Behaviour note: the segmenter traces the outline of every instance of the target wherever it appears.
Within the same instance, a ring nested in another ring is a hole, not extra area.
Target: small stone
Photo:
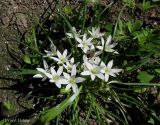
[[[7,16],[3,17],[2,18],[2,24],[6,26],[8,26],[10,21],[9,17]]]
[[[27,28],[27,19],[25,15],[21,13],[20,13],[16,15],[17,19],[17,25],[21,26],[25,26],[23,27]]]

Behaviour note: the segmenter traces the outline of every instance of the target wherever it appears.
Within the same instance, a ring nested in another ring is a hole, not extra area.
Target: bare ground
[[[9,86],[13,85],[14,81],[13,80],[5,79],[4,75],[5,76],[7,75],[6,71],[9,70],[10,67],[14,67],[18,68],[20,65],[16,62],[20,60],[17,60],[17,61],[12,58],[7,49],[7,45],[9,49],[9,50],[13,50],[10,52],[14,52],[18,55],[17,56],[21,55],[21,51],[19,50],[18,45],[21,39],[23,33],[24,33],[36,23],[40,20],[39,19],[47,8],[49,6],[53,4],[52,0],[1,0],[0,3],[0,104],[5,101],[8,100],[12,101],[16,106],[16,110],[13,112],[8,113],[2,110],[4,109],[0,109],[0,119],[4,116],[8,117],[9,116],[13,116],[21,112],[25,111],[25,108],[17,103],[18,96],[14,90],[10,90]],[[146,20],[146,23],[152,23],[156,26],[155,27],[159,25],[160,23],[160,7],[156,7],[158,8],[147,13],[140,17],[141,18]],[[111,18],[114,19],[118,17],[116,16],[114,11],[115,10],[111,11],[110,16],[114,16]],[[125,16],[124,14],[124,18],[127,18],[127,12]]]

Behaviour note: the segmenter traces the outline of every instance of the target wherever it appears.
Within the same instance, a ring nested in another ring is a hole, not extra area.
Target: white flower
[[[76,83],[80,83],[84,81],[85,81],[85,79],[81,77],[76,77],[76,67],[77,66],[73,65],[71,73],[71,75],[67,73],[63,72],[63,74],[68,83],[66,87],[66,90],[68,90],[72,87],[73,92],[76,93],[78,92],[78,87]]]
[[[99,56],[94,56],[90,58],[86,58],[88,57],[85,55],[83,57],[83,62],[88,62],[92,65],[97,65],[98,66],[101,60]]]
[[[89,60],[90,63],[94,65],[99,65],[99,64],[101,60],[97,55],[97,57],[95,56],[90,59]]]
[[[50,80],[50,82],[51,82],[55,83],[58,88],[61,88],[61,84],[67,84],[67,82],[61,75],[63,71],[63,67],[62,66],[60,67],[59,68],[56,73],[55,69],[52,67],[51,68],[51,74],[48,74],[48,76]]]
[[[114,77],[119,74],[120,71],[121,73],[122,69],[112,69],[113,64],[113,60],[112,60],[108,62],[110,63],[107,64],[107,67],[103,62],[101,63],[102,69],[101,67],[101,72],[105,74],[105,82],[107,82],[109,78],[109,76],[113,76]]]
[[[70,56],[71,55],[67,56],[67,49],[65,49],[62,55],[57,49],[57,54],[58,58],[54,57],[49,57],[51,58],[58,62],[58,64],[63,64],[68,61],[68,59]]]
[[[90,75],[92,80],[94,80],[96,76],[101,79],[104,80],[104,76],[100,71],[100,67],[97,65],[93,65],[88,62],[84,62],[85,67],[86,65],[85,71],[82,72],[81,75]]]
[[[56,52],[57,49],[55,45],[53,44],[50,45],[51,51],[44,50],[47,55],[46,55],[42,57],[50,57],[58,55],[57,54],[57,50]]]
[[[42,68],[35,68],[40,72],[32,77],[35,78],[43,78],[42,81],[45,81],[47,79],[47,75],[50,74],[47,72],[50,72],[47,62],[44,60],[43,61],[44,69]]]
[[[49,71],[49,67],[46,61],[43,59],[43,65],[45,70],[48,71]]]
[[[100,0],[86,0],[87,3],[91,3],[96,4],[100,3]]]
[[[33,76],[33,78],[43,78],[42,81],[43,81],[48,77],[49,73],[45,70],[42,68],[35,68],[37,69],[39,73]]]
[[[63,65],[67,71],[68,72],[70,73],[72,71],[73,65],[77,65],[76,66],[80,63],[79,62],[75,64],[74,63],[74,58],[72,57],[69,61],[64,64]]]
[[[118,54],[118,52],[113,49],[117,44],[115,43],[111,44],[112,36],[111,38],[111,34],[107,39],[106,43],[105,44],[103,36],[101,39],[102,46],[97,46],[98,49],[103,50],[103,47],[104,49],[104,51],[108,52],[112,52],[116,54]],[[104,46],[105,46],[106,47],[104,47]]]
[[[91,42],[93,38],[88,38],[87,40],[87,34],[84,34],[83,37],[83,39],[81,39],[78,37],[76,37],[76,40],[79,42],[78,47],[80,47],[83,51],[85,53],[91,48],[89,47],[93,44]]]
[[[82,31],[77,32],[75,28],[76,27],[72,27],[72,33],[67,33],[65,34],[69,37],[67,38],[72,38],[81,37],[80,32]]]
[[[92,31],[88,31],[90,34],[94,39],[102,37],[104,34],[105,33],[100,33],[100,27],[96,28],[94,27],[93,26]]]

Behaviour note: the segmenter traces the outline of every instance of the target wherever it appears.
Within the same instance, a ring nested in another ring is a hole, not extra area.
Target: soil
[[[23,34],[24,33],[34,25],[34,23],[38,22],[45,9],[48,7],[48,4],[53,4],[45,0],[1,0],[0,3],[0,105],[8,100],[12,102],[16,107],[17,108],[13,110],[15,111],[10,112],[6,111],[1,107],[0,112],[0,119],[1,121],[2,117],[6,117],[6,118],[14,116],[20,113],[21,112],[25,111],[25,108],[21,106],[17,103],[17,100],[19,95],[15,91],[10,88],[10,86],[14,85],[16,83],[12,80],[8,79],[8,75],[7,71],[12,67],[19,68],[20,64],[18,63],[19,59],[17,58],[12,58],[14,57],[18,57],[22,54],[18,46]],[[14,56],[11,54],[15,54]],[[24,124],[26,123],[21,123]]]
[[[1,104],[7,100],[9,100],[13,102],[16,106],[16,108],[14,112],[6,112],[2,110],[4,109],[0,109],[0,121],[3,116],[8,117],[10,117],[25,111],[25,108],[17,103],[18,95],[15,91],[10,88],[10,86],[15,84],[14,80],[7,79],[7,71],[11,68],[9,67],[14,67],[19,68],[20,66],[19,59],[11,57],[11,53],[16,53],[15,57],[20,57],[18,56],[22,54],[18,46],[23,34],[35,24],[39,21],[45,11],[48,7],[49,6],[53,6],[54,8],[54,0],[1,0],[0,3],[0,104]],[[160,25],[160,7],[158,5],[156,10],[155,8],[151,11],[142,16],[141,14],[140,18],[146,20],[146,23],[153,23],[155,27],[159,25]],[[113,8],[113,11],[109,14],[113,16],[113,20],[117,18],[117,15],[111,13],[115,13]],[[23,123],[23,125],[26,124],[31,124],[34,120],[29,123]],[[127,13],[123,18],[127,19]],[[33,108],[33,105],[29,106]],[[75,2],[72,3],[76,4]]]

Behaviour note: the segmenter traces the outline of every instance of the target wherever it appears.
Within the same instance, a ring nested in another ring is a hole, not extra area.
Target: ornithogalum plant
[[[107,63],[102,60],[104,60],[102,56],[102,54],[106,54],[111,53],[118,54],[118,52],[113,48],[118,44],[116,43],[112,43],[112,38],[110,34],[106,40],[105,41],[104,34],[106,33],[101,33],[100,31],[100,27],[95,28],[94,26],[90,32],[89,30],[83,34],[77,33],[75,28],[73,27],[72,33],[65,33],[68,37],[68,39],[75,39],[76,43],[76,47],[78,51],[78,52],[82,54],[81,57],[83,57],[83,62],[77,61],[77,63],[70,53],[69,54],[67,49],[66,49],[62,52],[55,47],[55,45],[52,45],[51,51],[45,51],[47,55],[45,55],[43,60],[45,60],[45,58],[51,58],[53,62],[57,62],[58,65],[53,67],[54,66],[49,66],[49,70],[45,68],[46,66],[44,68],[40,68],[38,67],[37,69],[39,73],[33,76],[35,78],[48,78],[49,82],[53,83],[59,88],[61,88],[61,84],[62,85],[66,86],[66,90],[72,88],[74,94],[78,92],[78,88],[77,83],[85,84],[86,81],[92,81],[98,78],[100,83],[101,82],[106,82],[106,84],[110,82],[111,82],[109,78],[111,75],[111,77],[115,77],[123,70],[121,69],[113,68],[112,69],[114,60],[111,60]],[[92,56],[90,58],[87,54],[89,53],[92,52]],[[44,65],[48,66],[45,61]],[[59,68],[56,67],[58,66]]]

